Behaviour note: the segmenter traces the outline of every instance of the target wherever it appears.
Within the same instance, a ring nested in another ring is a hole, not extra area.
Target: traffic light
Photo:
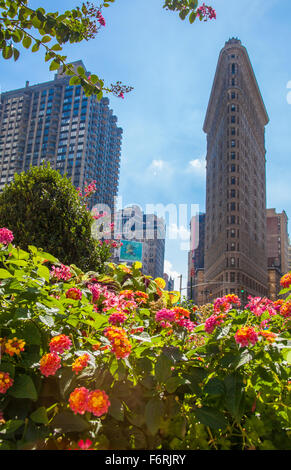
[[[240,287],[240,292],[243,294],[245,291],[243,287]]]

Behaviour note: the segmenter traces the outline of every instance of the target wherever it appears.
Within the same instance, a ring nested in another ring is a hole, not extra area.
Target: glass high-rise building
[[[102,98],[99,103],[96,96],[86,97],[81,86],[69,86],[70,77],[62,74],[61,69],[52,81],[30,86],[27,81],[24,88],[6,92],[1,94],[0,103],[0,190],[12,180],[15,172],[25,171],[31,166],[38,166],[43,162],[50,162],[51,166],[69,177],[74,185],[82,189],[86,183],[96,180],[97,191],[90,199],[91,206],[98,203],[106,204],[113,210],[114,198],[117,194],[121,151],[122,129],[117,126],[117,118],[109,107],[109,98]],[[75,67],[81,66],[85,69],[81,60],[71,64]]]

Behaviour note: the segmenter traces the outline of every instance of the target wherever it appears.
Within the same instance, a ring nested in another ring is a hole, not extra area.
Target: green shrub
[[[14,233],[14,242],[24,250],[31,244],[39,247],[49,252],[67,264],[75,263],[83,270],[96,269],[101,265],[99,251],[91,235],[92,216],[80,199],[77,191],[70,180],[48,166],[32,167],[25,173],[15,174],[14,181],[7,185],[0,195],[0,226],[9,228]]]

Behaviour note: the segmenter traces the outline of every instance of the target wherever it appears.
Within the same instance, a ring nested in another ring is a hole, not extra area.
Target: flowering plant
[[[290,449],[290,302],[288,277],[282,278],[283,298],[279,302],[251,299],[245,308],[235,296],[215,300],[215,304],[199,307],[180,302],[179,293],[165,291],[161,282],[143,274],[139,262],[130,266],[107,263],[104,273],[83,272],[73,265],[67,267],[54,257],[32,246],[26,252],[8,242],[0,245],[1,308],[0,313],[0,449],[197,449]]]

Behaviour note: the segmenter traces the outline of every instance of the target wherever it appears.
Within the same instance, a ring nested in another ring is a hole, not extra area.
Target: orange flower
[[[76,375],[86,367],[88,363],[89,359],[89,355],[86,353],[81,356],[80,356],[74,361],[72,365],[72,369],[76,374]]]
[[[87,406],[89,394],[89,390],[84,387],[79,387],[81,388],[77,388],[72,392],[71,393],[69,399],[69,405],[72,410],[75,414],[79,413],[80,414],[84,414],[87,410]]]
[[[104,391],[99,390],[95,390],[91,392],[90,391],[88,398],[87,407],[87,411],[91,412],[93,415],[99,417],[107,412],[110,405],[110,403],[109,399],[107,395]]]
[[[176,313],[176,319],[179,319],[181,317],[185,317],[189,318],[190,317],[190,313],[189,310],[185,309],[181,307],[175,307],[171,309]]]
[[[13,380],[8,373],[0,371],[0,392],[1,394],[5,394],[10,387],[12,386],[14,381]]]
[[[281,286],[284,288],[289,288],[291,285],[291,271],[290,271],[282,277],[280,281]]]
[[[11,356],[15,355],[13,354],[20,355],[21,352],[24,351],[25,341],[16,337],[12,338],[14,339],[9,339],[5,342],[4,349],[5,353]]]
[[[277,335],[269,330],[261,330],[263,331],[259,331],[259,334],[264,337],[265,337],[268,342],[271,343],[275,342]]]
[[[125,331],[123,328],[117,327],[112,326],[105,329],[105,335],[109,340],[111,344],[112,348],[112,353],[113,351],[117,359],[124,358],[128,357],[131,351],[131,345],[128,339]]]
[[[136,291],[134,294],[136,298],[136,301],[139,303],[147,303],[145,302],[149,299],[149,295],[147,293],[140,291]]]
[[[282,305],[280,309],[280,312],[283,317],[287,318],[291,316],[291,300],[289,300]]]

